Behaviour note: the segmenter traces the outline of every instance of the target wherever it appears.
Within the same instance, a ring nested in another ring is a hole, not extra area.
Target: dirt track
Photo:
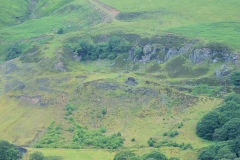
[[[98,0],[92,0],[92,2],[91,0],[92,4],[96,5],[94,6],[96,7],[101,10],[101,11],[105,16],[104,21],[108,21],[111,20],[116,19],[116,18],[120,12],[120,11],[112,7],[105,4]]]

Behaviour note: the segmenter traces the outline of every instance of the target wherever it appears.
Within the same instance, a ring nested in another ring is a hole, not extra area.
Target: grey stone
[[[143,48],[143,51],[144,55],[147,55],[152,53],[153,49],[153,48],[151,44],[147,44],[149,45],[145,45]]]
[[[137,85],[139,83],[137,82],[136,82],[135,78],[131,77],[127,77],[129,78],[125,81],[126,84],[133,85]]]
[[[211,50],[207,48],[203,48],[199,49],[195,49],[189,56],[189,57],[191,60],[193,64],[199,64],[203,62],[209,58],[211,57]]]

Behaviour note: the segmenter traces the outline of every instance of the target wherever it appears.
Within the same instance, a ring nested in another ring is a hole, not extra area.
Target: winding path
[[[97,9],[98,9],[103,13],[105,17],[104,16],[104,21],[107,22],[112,21],[110,20],[115,20],[116,18],[120,12],[120,11],[110,6],[105,4],[98,0],[90,0],[90,1],[96,8]]]

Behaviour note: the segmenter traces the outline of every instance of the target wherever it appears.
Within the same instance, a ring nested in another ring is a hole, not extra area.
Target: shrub
[[[208,140],[212,140],[213,139],[213,135],[215,130],[216,129],[220,127],[219,113],[217,112],[211,112],[209,113],[203,117],[201,121],[199,123],[198,121],[197,128],[197,134],[198,136]]]
[[[110,52],[116,52],[120,53],[127,52],[129,50],[130,46],[130,44],[124,39],[119,38],[121,37],[113,36],[113,38],[112,36],[108,42],[108,48]]]
[[[147,142],[150,147],[154,147],[155,143],[156,145],[156,140],[154,140],[151,136],[148,141],[149,142]]]
[[[57,34],[63,34],[64,32],[63,28],[60,28],[57,32]]]
[[[140,59],[142,58],[143,54],[142,48],[140,47],[136,47],[134,50],[134,57],[139,60]]]
[[[132,152],[134,151],[122,151],[120,152],[119,152],[115,155],[114,160],[128,160],[132,159],[136,157],[136,154]]]
[[[236,71],[232,73],[230,77],[232,82],[235,86],[240,86],[240,71]]]
[[[216,130],[214,135],[214,139],[218,141],[222,141],[231,140],[236,138],[240,136],[240,118],[234,118],[232,119],[227,122],[220,128]]]
[[[179,129],[183,127],[184,123],[183,125],[183,122],[182,122],[178,124],[178,127]]]
[[[31,154],[29,160],[44,160],[44,155],[40,152],[35,152]]]
[[[5,59],[5,60],[9,60],[19,57],[22,53],[22,47],[17,43],[14,44],[7,49],[7,55]]]
[[[177,130],[173,130],[175,131],[171,131],[169,134],[170,137],[174,137],[178,135],[179,134]]]
[[[135,138],[132,138],[131,141],[134,142],[136,141]]]
[[[153,151],[153,152],[143,155],[143,160],[150,160],[148,159],[155,160],[167,160],[166,156],[163,154],[159,152]]]
[[[86,128],[81,127],[77,129],[76,129],[74,133],[73,139],[73,143],[82,146],[91,146],[97,148],[116,149],[122,146],[123,143],[125,139],[121,137],[121,135],[119,132],[118,134],[106,135],[102,134],[106,132],[106,130],[104,129],[93,130],[89,130]]]
[[[198,158],[200,160],[212,160],[229,159],[235,159],[239,158],[240,147],[239,149],[240,140],[238,139],[235,140],[221,143],[219,143],[215,144],[208,147],[203,151],[200,154]]]
[[[21,155],[18,149],[14,145],[9,143],[9,142],[1,140],[0,141],[0,160],[16,160],[21,158]]]
[[[81,55],[83,60],[88,60],[92,54],[94,54],[95,51],[96,53],[95,48],[95,47],[93,43],[88,40],[81,40],[78,47],[75,49],[80,57]]]

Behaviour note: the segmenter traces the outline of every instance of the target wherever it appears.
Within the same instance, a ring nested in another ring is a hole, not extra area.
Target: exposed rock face
[[[182,53],[175,49],[169,49],[164,59],[164,61],[166,61],[172,57],[176,55],[180,54]]]
[[[146,63],[152,60],[153,60],[159,63],[163,63],[170,59],[171,57],[183,54],[188,53],[190,52],[189,57],[193,64],[200,64],[207,60],[212,63],[223,62],[240,63],[240,54],[235,53],[230,53],[230,51],[228,50],[221,50],[221,46],[219,49],[207,47],[208,46],[201,48],[194,49],[192,46],[198,42],[184,42],[186,43],[181,45],[183,46],[179,48],[163,46],[162,45],[157,43],[151,44],[150,43],[143,46],[136,46],[130,49],[129,52],[129,58],[133,60],[133,62],[141,62],[145,64]],[[142,48],[142,56],[140,57],[134,57],[137,55],[134,55],[136,49],[140,49],[138,48]]]
[[[212,51],[211,49],[207,48],[199,48],[201,49],[196,49],[192,51],[192,52],[189,56],[189,57],[193,64],[200,64],[205,61],[209,59],[210,59],[210,62],[215,63],[220,61],[227,62],[234,62],[233,55],[232,57],[233,53],[224,52],[220,52]]]
[[[191,60],[193,64],[199,64],[203,62],[209,58],[211,57],[211,50],[207,48],[204,48],[200,49],[195,49],[189,56],[189,57]]]
[[[229,67],[225,66],[227,65],[222,65],[220,69],[215,72],[216,77],[220,78],[223,77],[228,76],[230,73],[231,75],[232,69],[233,68]]]
[[[178,55],[183,54],[190,50],[193,44],[194,43],[189,43],[178,49],[174,48],[160,47],[160,48],[153,44],[148,44],[142,47],[142,50],[143,54],[141,58],[139,59],[138,59],[135,57],[134,56],[135,49],[140,47],[133,47],[129,52],[129,57],[135,62],[140,61],[138,62],[143,62],[144,64],[149,61],[152,60],[155,60],[159,63],[163,63],[172,57]],[[152,56],[159,53],[164,54],[160,57],[156,57],[153,59],[152,58]]]
[[[143,47],[143,51],[144,55],[146,55],[151,54],[153,50],[153,46],[150,44],[148,44]]]

